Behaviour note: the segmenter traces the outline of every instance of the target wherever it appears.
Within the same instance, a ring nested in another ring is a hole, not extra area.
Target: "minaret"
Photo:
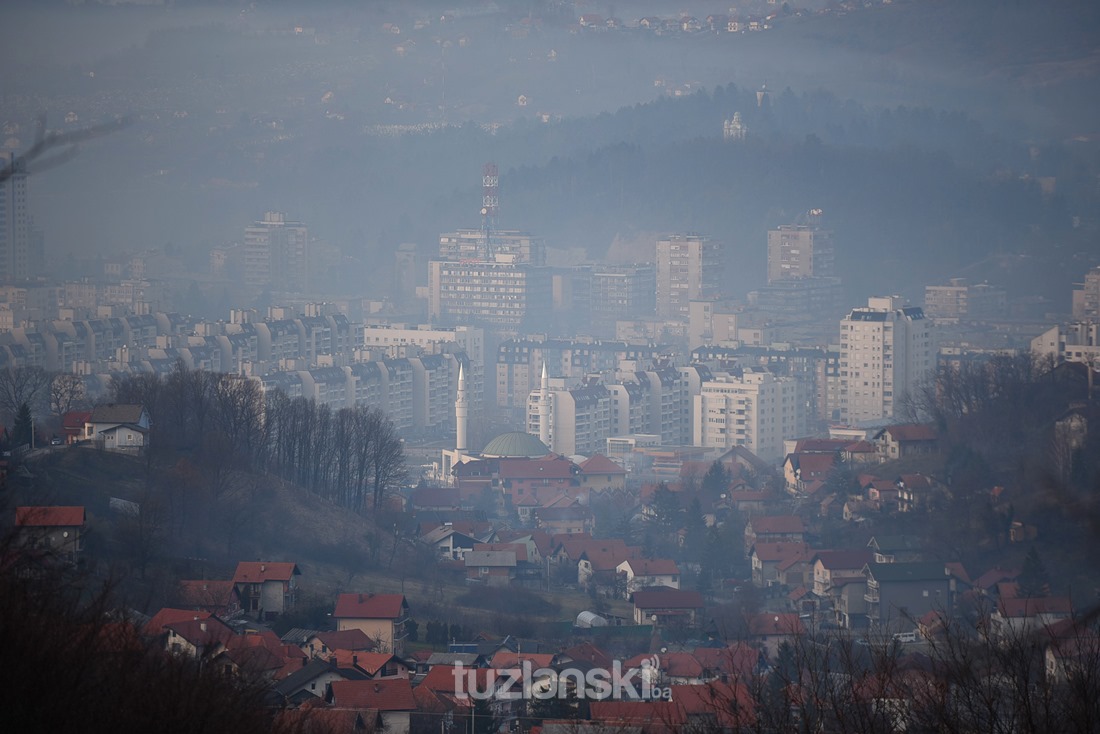
[[[549,382],[547,368],[544,360],[541,381],[540,393],[538,406],[539,426],[539,439],[548,446],[550,445],[550,405]]]
[[[457,396],[455,404],[456,430],[456,452],[460,454],[467,450],[466,442],[468,413],[469,407],[466,386],[466,382],[463,365],[460,363],[458,379]]]

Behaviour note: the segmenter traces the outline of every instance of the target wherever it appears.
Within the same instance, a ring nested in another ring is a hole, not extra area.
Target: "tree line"
[[[150,417],[149,456],[188,455],[195,457],[203,468],[215,499],[228,490],[234,471],[252,471],[262,468],[353,511],[378,510],[387,494],[406,481],[403,444],[391,419],[377,406],[359,406],[336,409],[304,397],[289,398],[282,390],[264,391],[258,381],[235,375],[192,370],[180,363],[167,375],[151,373],[121,375],[111,381],[110,402],[144,405]]]

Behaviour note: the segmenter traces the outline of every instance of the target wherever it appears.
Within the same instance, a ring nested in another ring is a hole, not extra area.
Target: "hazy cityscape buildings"
[[[925,287],[924,308],[925,315],[930,318],[961,319],[988,319],[1004,317],[1007,309],[1007,295],[1004,289],[985,283],[971,284],[964,278],[954,278],[946,285],[930,285]]]
[[[812,225],[780,225],[779,227],[768,231],[768,261],[767,280],[768,286],[781,280],[812,278],[830,278],[835,276],[835,255],[833,241],[831,232]]]
[[[937,350],[932,326],[920,307],[903,305],[903,300],[897,296],[868,298],[868,306],[853,309],[840,323],[840,392],[839,419],[851,423],[892,418],[906,392],[915,388],[934,369]]]
[[[13,151],[0,150],[0,170],[11,170],[11,175],[5,180],[0,181],[0,284],[24,280],[41,273],[43,257],[41,237],[33,230],[28,199],[27,173]]]
[[[1100,266],[1093,268],[1087,272],[1081,285],[1073,290],[1072,297],[1072,309],[1073,317],[1080,320],[1089,319],[1100,319]]]
[[[243,277],[245,286],[256,291],[267,289],[297,292],[308,290],[311,264],[309,257],[309,235],[307,227],[300,222],[288,221],[282,212],[266,212],[263,219],[245,228],[243,247]]]
[[[673,234],[658,240],[656,244],[656,315],[658,319],[688,320],[690,300],[717,298],[722,288],[723,263],[720,243],[705,235],[695,234]]]

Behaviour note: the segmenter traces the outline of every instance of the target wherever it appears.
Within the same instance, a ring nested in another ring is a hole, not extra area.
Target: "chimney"
[[[207,630],[207,625],[205,621],[204,621],[200,623],[200,627],[201,631],[206,632]]]
[[[261,564],[260,569],[261,573],[265,573],[266,569],[266,568],[265,564]]]

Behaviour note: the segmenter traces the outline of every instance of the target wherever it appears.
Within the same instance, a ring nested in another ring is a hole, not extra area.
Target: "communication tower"
[[[495,163],[489,162],[484,165],[482,181],[483,197],[481,213],[483,221],[482,228],[485,251],[485,259],[490,261],[494,258],[493,233],[496,227],[496,221],[499,205],[498,185],[499,181],[498,170]]]

